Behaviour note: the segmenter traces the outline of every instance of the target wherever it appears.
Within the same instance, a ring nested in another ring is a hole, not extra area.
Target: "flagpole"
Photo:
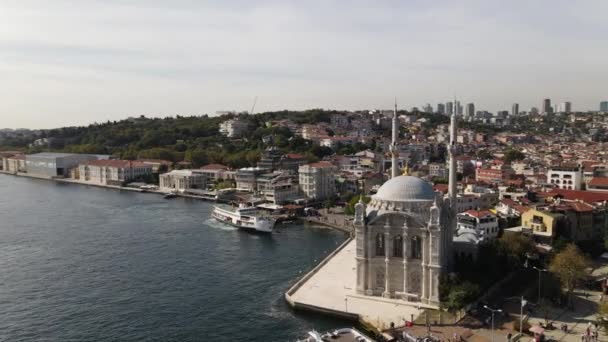
[[[523,329],[523,312],[524,302],[524,298],[523,296],[521,297],[520,310],[521,310],[520,315],[520,335],[520,339],[522,338],[523,334],[522,335]]]

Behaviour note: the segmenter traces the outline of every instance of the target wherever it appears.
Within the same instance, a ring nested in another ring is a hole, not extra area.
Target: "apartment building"
[[[334,178],[335,168],[333,164],[325,161],[304,165],[299,167],[299,183],[301,191],[310,199],[321,200],[335,196],[335,182]]]

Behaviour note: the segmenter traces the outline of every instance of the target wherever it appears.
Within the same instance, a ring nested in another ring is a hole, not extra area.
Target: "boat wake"
[[[207,226],[216,229],[228,231],[235,231],[239,229],[235,227],[227,224],[222,223],[212,218],[210,218],[202,222]]]

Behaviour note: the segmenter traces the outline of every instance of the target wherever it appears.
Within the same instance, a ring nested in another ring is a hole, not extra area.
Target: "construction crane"
[[[257,98],[259,97],[255,96],[252,107],[251,106],[250,114],[253,114],[254,113],[254,109],[257,102]]]

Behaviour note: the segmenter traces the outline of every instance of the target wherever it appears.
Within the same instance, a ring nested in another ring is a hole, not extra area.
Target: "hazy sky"
[[[318,108],[357,109],[390,108],[394,97],[406,108],[447,101],[455,95],[464,103],[474,101],[478,109],[498,110],[510,108],[512,102],[519,102],[522,109],[540,105],[543,98],[550,97],[554,102],[571,101],[575,110],[597,109],[599,102],[608,98],[608,1],[513,0],[447,1],[345,1],[254,1],[143,0],[139,1],[0,0],[0,127],[46,128],[112,120],[142,114],[153,116],[214,114],[218,110],[249,110],[256,95],[258,99],[255,111]]]

